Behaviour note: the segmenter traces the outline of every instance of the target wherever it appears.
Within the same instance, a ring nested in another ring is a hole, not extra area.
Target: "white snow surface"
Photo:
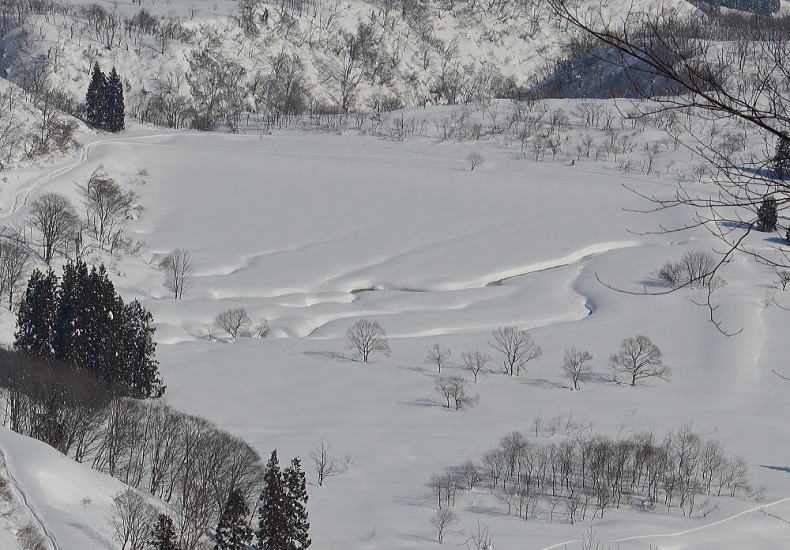
[[[593,523],[599,540],[610,548],[773,550],[788,547],[790,494],[788,427],[784,416],[789,386],[771,372],[782,369],[788,312],[759,306],[774,275],[748,258],[739,257],[722,272],[728,283],[717,294],[717,314],[727,329],[744,331],[730,339],[717,332],[695,300],[705,299],[703,291],[689,290],[662,297],[635,296],[609,290],[602,283],[639,292],[663,262],[676,259],[686,250],[709,250],[717,244],[704,230],[646,237],[640,233],[685,221],[689,212],[667,211],[649,216],[628,210],[647,206],[622,186],[627,183],[648,194],[671,193],[677,183],[665,175],[627,175],[590,163],[533,162],[496,143],[451,144],[416,138],[402,143],[363,136],[286,132],[263,136],[180,133],[136,127],[117,137],[95,137],[77,158],[50,169],[12,172],[0,194],[6,223],[26,213],[31,200],[44,191],[62,192],[76,199],[75,186],[100,165],[137,193],[146,212],[126,225],[130,236],[145,243],[142,254],[113,262],[111,276],[124,297],[140,299],[156,319],[159,361],[170,405],[206,417],[247,440],[265,457],[275,447],[282,457],[306,456],[321,438],[331,443],[333,452],[354,457],[349,472],[310,490],[309,510],[315,549],[432,549],[430,476],[469,458],[477,458],[511,430],[529,431],[533,417],[572,416],[611,436],[652,427],[660,434],[690,422],[698,433],[718,435],[728,451],[746,456],[753,484],[765,488],[764,500],[720,499],[720,508],[705,518],[641,511],[627,504]],[[8,431],[0,431],[0,448],[36,510],[65,550],[109,548],[98,513],[120,485]],[[472,389],[481,396],[478,407],[458,413],[442,408],[433,388],[434,371],[423,359],[434,342],[454,351],[447,374],[463,374],[458,366],[462,350],[489,350],[490,331],[505,323],[530,328],[545,354],[518,378],[486,373]],[[505,514],[485,490],[462,494],[456,506],[462,521],[445,545],[460,546],[479,520],[491,524],[497,550],[575,549],[590,523],[516,519]],[[673,371],[673,380],[626,387],[611,383],[606,361],[624,337],[645,333],[659,345]],[[222,310],[244,306],[254,320],[268,318],[272,337],[225,342],[200,339],[201,330]],[[376,356],[368,366],[350,359],[344,347],[345,330],[358,318],[378,319],[390,335],[391,358]],[[180,302],[172,300],[155,265],[173,246],[190,249],[198,265],[194,286]],[[597,378],[573,392],[559,370],[565,348],[573,346],[591,351]],[[464,166],[468,152],[481,151],[487,162],[470,173]],[[10,340],[14,321],[5,313],[5,338]],[[769,246],[768,237],[754,235],[755,246]],[[81,497],[92,496],[94,505],[79,507]]]

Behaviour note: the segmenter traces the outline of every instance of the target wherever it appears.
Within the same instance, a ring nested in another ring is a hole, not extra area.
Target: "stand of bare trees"
[[[120,480],[131,487],[170,504],[176,512],[175,521],[180,548],[194,550],[210,525],[215,525],[231,490],[240,490],[248,501],[254,501],[260,489],[263,469],[258,453],[245,442],[204,419],[179,412],[158,401],[144,401],[115,397],[89,373],[51,361],[41,361],[17,352],[1,351],[0,356],[0,419],[5,426],[24,435],[39,439],[78,461]],[[116,506],[124,519],[118,527],[121,538],[134,537],[129,530],[130,515],[139,512],[140,495],[129,493],[117,499]]]
[[[668,433],[660,439],[648,431],[614,439],[598,434],[581,435],[556,442],[538,443],[515,431],[502,438],[499,446],[485,453],[481,463],[469,461],[433,477],[430,484],[439,510],[453,508],[458,493],[483,484],[503,504],[505,513],[529,519],[535,517],[551,520],[559,513],[570,524],[578,520],[605,516],[605,510],[635,505],[644,510],[663,506],[668,514],[675,508],[687,516],[706,513],[706,507],[713,506],[701,497],[750,495],[752,490],[747,475],[748,467],[744,458],[727,455],[718,440],[701,436],[686,426]]]

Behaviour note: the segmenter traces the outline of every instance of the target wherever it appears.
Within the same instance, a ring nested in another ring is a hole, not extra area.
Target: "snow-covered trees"
[[[386,356],[390,356],[390,350],[385,332],[379,321],[372,321],[365,319],[360,319],[349,328],[346,334],[346,349],[355,351],[364,363],[368,363],[369,358],[372,353],[380,353]]]
[[[85,110],[86,122],[91,126],[95,128],[104,128],[106,109],[106,78],[97,61],[93,67],[91,75],[91,80],[88,87],[85,100]]]
[[[511,376],[518,376],[523,368],[525,368],[529,361],[540,358],[542,354],[541,348],[535,343],[529,331],[521,329],[512,325],[508,325],[499,328],[492,333],[493,341],[489,341],[489,345],[504,355],[503,362],[504,371]]]
[[[769,232],[777,230],[778,217],[777,202],[775,198],[769,195],[765,197],[757,211],[757,227],[758,231]]]
[[[161,396],[165,389],[159,378],[153,336],[152,317],[136,300],[126,304],[116,292],[103,266],[89,270],[86,264],[79,262],[66,264],[61,281],[50,270],[46,275],[35,269],[19,307],[14,345],[17,349],[45,359],[54,358],[92,373],[104,383],[128,395],[141,398]]]
[[[631,386],[635,386],[639,380],[650,378],[658,378],[664,380],[669,380],[672,370],[667,366],[663,365],[662,352],[648,337],[640,335],[623,339],[619,351],[610,357],[610,365],[615,374],[625,374]]]
[[[306,507],[307,497],[305,478],[298,459],[293,460],[290,467],[284,471],[280,469],[276,449],[272,453],[264,474],[264,487],[260,497],[259,508],[259,527],[257,535],[259,548],[270,550],[305,550],[311,545]]]
[[[773,160],[773,174],[776,179],[783,180],[790,178],[790,138],[782,136],[777,139],[776,151]]]
[[[159,269],[164,273],[164,284],[166,288],[172,292],[175,299],[181,299],[184,292],[192,287],[194,277],[195,265],[194,260],[190,252],[185,249],[177,248],[170,251],[159,263]]]
[[[216,543],[215,550],[244,550],[251,544],[254,533],[249,524],[249,508],[242,493],[234,488],[229,494],[217,527],[215,534]]]
[[[152,550],[178,550],[176,535],[172,519],[167,514],[159,514],[156,519],[150,535],[148,543]]]
[[[290,550],[306,550],[312,542],[309,536],[309,529],[310,525],[306,508],[308,497],[306,487],[306,478],[301,466],[301,461],[296,457],[291,460],[291,464],[284,472],[284,482],[287,496],[286,503],[286,513],[289,520]]]
[[[591,367],[588,362],[594,358],[588,351],[578,350],[573,346],[565,351],[562,368],[567,378],[569,378],[573,384],[573,389],[580,390],[579,384],[587,378],[591,371]]]
[[[125,111],[123,93],[123,86],[114,66],[107,77],[102,71],[97,61],[93,68],[85,99],[85,115],[86,121],[91,127],[108,131],[115,133],[123,130],[125,126],[124,119]]]

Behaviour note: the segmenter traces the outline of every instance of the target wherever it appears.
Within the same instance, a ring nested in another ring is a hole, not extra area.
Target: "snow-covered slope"
[[[43,536],[46,547],[52,550],[66,550],[79,548],[87,550],[113,548],[112,531],[108,522],[111,512],[113,497],[125,489],[124,485],[116,480],[91,469],[86,465],[79,464],[43,443],[17,434],[5,428],[0,428],[0,474],[8,482],[7,489],[13,497],[12,511],[17,523],[15,529],[31,525]],[[17,548],[13,533],[9,530],[1,533],[0,544],[5,549]]]
[[[727,451],[745,456],[753,485],[765,488],[763,500],[715,498],[716,510],[689,518],[660,509],[645,512],[630,504],[592,522],[597,538],[613,548],[784,548],[788,533],[787,425],[781,416],[788,389],[771,371],[781,368],[785,313],[764,301],[774,274],[741,256],[722,273],[728,284],[716,292],[717,318],[738,336],[726,339],[711,326],[705,309],[692,303],[706,298],[703,290],[689,290],[657,299],[607,290],[598,280],[635,292],[649,284],[657,267],[689,250],[710,250],[716,244],[704,230],[644,237],[638,233],[686,220],[682,210],[646,215],[623,210],[645,205],[621,186],[628,183],[647,193],[671,193],[688,160],[682,151],[665,150],[651,175],[617,171],[615,165],[575,157],[570,142],[554,162],[525,160],[514,142],[492,138],[473,143],[451,143],[416,137],[401,143],[369,136],[287,132],[264,135],[187,134],[137,129],[88,146],[85,156],[52,171],[20,172],[0,198],[24,216],[30,200],[46,190],[74,196],[75,185],[100,165],[139,194],[145,213],[127,226],[131,236],[146,243],[139,257],[117,259],[112,267],[113,279],[124,296],[140,298],[156,319],[160,362],[171,405],[208,418],[250,442],[263,456],[276,447],[282,456],[307,455],[321,438],[332,444],[332,453],[354,457],[349,472],[309,491],[312,534],[317,548],[432,548],[430,476],[468,458],[477,459],[510,430],[530,432],[534,417],[573,419],[611,436],[652,428],[658,435],[692,421],[697,433],[719,436]],[[460,413],[444,409],[434,387],[436,373],[423,359],[434,342],[454,352],[447,374],[464,375],[459,361],[462,350],[489,349],[490,330],[510,322],[532,330],[545,355],[518,378],[488,373],[471,389],[481,397],[478,407]],[[462,520],[446,542],[461,545],[479,521],[490,524],[499,550],[575,547],[590,527],[589,519],[570,526],[542,509],[528,522],[506,515],[501,504],[484,489],[460,494],[455,508]],[[635,388],[612,383],[606,360],[623,337],[645,333],[659,345],[673,371],[672,382],[651,382]],[[234,306],[246,307],[252,319],[269,318],[273,337],[261,340],[207,341],[201,335],[217,313]],[[346,329],[358,318],[378,319],[390,335],[391,358],[377,357],[368,366],[349,359],[343,340]],[[162,253],[174,247],[190,248],[197,266],[194,288],[180,301],[171,300],[154,265]],[[580,392],[571,391],[560,369],[564,350],[572,345],[592,352],[595,376]],[[464,162],[469,151],[480,152],[486,161],[470,173]],[[447,109],[409,111],[405,116],[445,117]],[[754,246],[773,246],[769,236],[754,234]],[[42,486],[33,467],[28,483]],[[577,102],[551,103],[571,110]],[[633,137],[641,144],[650,131]]]

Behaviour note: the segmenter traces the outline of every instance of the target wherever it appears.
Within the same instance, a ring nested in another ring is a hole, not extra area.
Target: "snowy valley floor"
[[[521,159],[514,150],[491,144],[441,144],[416,139],[402,143],[360,136],[286,133],[271,135],[176,134],[137,128],[118,138],[97,137],[76,159],[50,170],[9,172],[0,199],[7,223],[24,214],[32,198],[43,191],[58,191],[76,199],[75,186],[100,165],[138,194],[145,211],[127,226],[130,236],[145,243],[141,254],[112,266],[113,280],[123,296],[140,298],[157,322],[158,355],[170,405],[208,418],[249,441],[264,457],[276,447],[283,456],[307,455],[321,438],[354,461],[347,473],[310,490],[313,547],[320,550],[435,548],[430,520],[434,507],[428,483],[432,474],[480,455],[511,430],[529,432],[534,418],[571,417],[611,436],[653,427],[659,436],[690,421],[699,434],[718,434],[727,451],[746,456],[753,485],[766,488],[762,503],[721,498],[719,509],[702,519],[624,506],[593,522],[598,540],[610,548],[786,549],[790,530],[790,463],[790,433],[785,416],[790,386],[771,372],[786,368],[783,351],[789,312],[760,306],[774,274],[741,256],[722,272],[728,284],[717,293],[718,314],[727,328],[744,332],[726,339],[708,321],[707,310],[691,303],[705,295],[692,289],[659,298],[614,293],[596,279],[638,292],[661,264],[689,250],[710,250],[717,245],[705,231],[641,237],[661,224],[683,223],[689,211],[646,215],[623,210],[647,206],[621,186],[625,182],[651,194],[671,193],[676,182],[660,176],[626,176],[583,161],[574,166]],[[483,375],[473,389],[481,401],[474,409],[458,412],[444,409],[433,387],[436,373],[423,359],[434,342],[454,351],[448,373],[458,374],[461,351],[487,350],[491,331],[508,323],[531,329],[544,354],[516,379],[497,372]],[[462,521],[444,545],[458,548],[479,521],[491,524],[497,550],[576,548],[590,521],[569,525],[559,515],[526,521],[505,515],[503,507],[482,489],[461,495],[455,507]],[[55,537],[75,523],[61,516],[87,496],[72,488],[53,500],[45,477],[60,468],[55,456],[29,462],[30,445],[0,430],[0,448]],[[672,382],[649,382],[636,388],[612,383],[606,361],[624,337],[645,333],[660,347],[673,371]],[[201,339],[202,328],[229,307],[246,307],[253,320],[268,318],[272,337],[226,343]],[[367,365],[344,358],[344,332],[359,317],[379,320],[390,336],[391,358],[377,356]],[[198,268],[194,286],[180,302],[171,299],[154,264],[174,246],[191,250]],[[564,350],[572,345],[592,352],[597,376],[580,391],[572,391],[560,368]],[[463,160],[470,151],[480,151],[487,161],[470,173]],[[10,340],[14,321],[6,312],[3,322],[4,340]],[[85,538],[84,548],[105,548],[99,535]],[[91,512],[92,529],[101,530],[100,514]]]

